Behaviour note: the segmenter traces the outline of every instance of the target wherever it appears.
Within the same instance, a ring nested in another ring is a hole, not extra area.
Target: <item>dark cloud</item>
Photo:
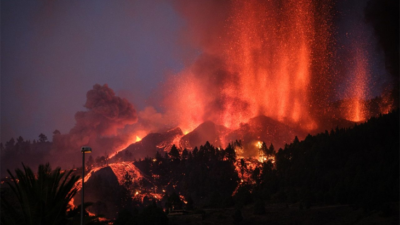
[[[79,152],[80,147],[87,145],[93,147],[93,155],[97,156],[106,154],[110,154],[118,150],[132,138],[129,134],[123,134],[119,133],[119,130],[123,130],[127,125],[131,125],[137,122],[138,118],[137,113],[133,105],[123,98],[116,96],[113,90],[106,84],[101,86],[102,85],[95,84],[93,89],[87,92],[87,99],[84,107],[88,110],[76,112],[75,116],[76,124],[70,131],[68,134],[55,135],[53,138],[53,152],[64,153],[66,154]]]

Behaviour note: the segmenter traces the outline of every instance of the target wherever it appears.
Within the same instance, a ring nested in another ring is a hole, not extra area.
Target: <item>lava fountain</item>
[[[235,129],[255,116],[264,115],[286,123],[297,123],[304,129],[309,131],[317,128],[317,124],[311,114],[311,101],[320,83],[312,71],[317,71],[316,67],[323,68],[328,64],[327,40],[331,37],[328,19],[311,0],[291,0],[289,1],[232,1],[227,9],[226,16],[222,25],[216,29],[215,40],[204,41],[201,45],[202,53],[193,65],[176,77],[173,93],[167,104],[177,112],[176,117],[181,119],[180,126],[185,130],[191,130],[200,123],[207,120]],[[189,17],[189,20],[197,20]]]
[[[356,52],[354,70],[354,78],[350,87],[350,102],[347,108],[347,114],[346,119],[356,122],[363,121],[367,118],[366,109],[364,101],[366,93],[367,65],[367,59],[365,54],[360,48],[356,48]]]

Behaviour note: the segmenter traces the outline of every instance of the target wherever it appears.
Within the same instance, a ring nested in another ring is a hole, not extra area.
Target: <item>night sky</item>
[[[1,143],[20,136],[30,140],[36,139],[41,132],[50,138],[55,128],[66,134],[75,124],[74,114],[83,109],[87,92],[96,84],[107,84],[116,94],[129,100],[139,112],[150,105],[159,111],[163,93],[159,90],[167,79],[182,70],[202,51],[195,45],[186,42],[183,34],[190,28],[171,2],[167,1],[108,1],[104,0],[88,1],[22,1],[2,0],[1,5]],[[387,82],[387,75],[383,65],[382,54],[377,49],[371,29],[362,20],[364,1],[342,1],[337,5],[343,9],[337,16],[338,34],[338,45],[346,45],[347,40],[366,35],[372,63],[370,68],[374,75],[368,82],[372,86],[369,98],[378,95]],[[358,27],[363,33],[348,33]],[[345,82],[336,88],[346,90]],[[346,50],[338,50],[339,54],[346,54]]]
[[[117,94],[129,100],[139,110],[158,98],[156,90],[164,80],[165,75],[175,73],[183,67],[181,56],[183,52],[182,44],[178,45],[179,35],[184,26],[184,21],[179,17],[170,4],[163,1],[44,1],[6,1],[1,1],[1,139],[3,143],[13,137],[22,136],[26,139],[35,139],[43,131],[49,138],[55,129],[59,129],[62,133],[67,133],[74,124],[74,113],[83,109],[87,92],[96,84],[108,84]],[[156,109],[158,104],[152,104]]]

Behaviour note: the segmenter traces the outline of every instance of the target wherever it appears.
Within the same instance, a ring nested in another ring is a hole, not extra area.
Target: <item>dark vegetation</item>
[[[311,204],[349,204],[369,210],[383,208],[387,202],[399,201],[399,115],[398,111],[376,118],[371,118],[368,122],[349,129],[336,129],[313,136],[309,135],[301,142],[296,140],[276,153],[276,170],[267,170],[262,175],[272,177],[267,185],[267,179],[260,186],[260,191],[271,189],[275,185],[279,186],[274,193],[267,193],[264,197],[289,202],[301,202],[307,206]]]
[[[164,157],[158,155],[155,162],[149,158],[134,163],[146,173],[160,175],[159,185],[165,185],[167,181],[172,183],[175,188],[167,189],[167,193],[173,191],[191,197],[194,201],[194,207],[210,208],[227,207],[234,206],[235,210],[232,216],[234,221],[241,221],[241,209],[247,205],[253,204],[254,215],[265,215],[265,202],[271,204],[275,203],[298,204],[298,209],[306,210],[312,207],[334,205],[350,205],[354,210],[361,209],[366,213],[379,212],[383,215],[394,215],[398,213],[396,209],[399,199],[399,119],[398,110],[389,114],[370,119],[367,123],[357,125],[352,128],[338,128],[315,135],[308,135],[303,142],[295,138],[293,142],[278,150],[275,155],[276,163],[266,162],[252,170],[244,168],[251,174],[250,179],[246,182],[239,184],[238,179],[241,175],[236,173],[233,167],[236,163],[240,167],[243,163],[237,163],[233,153],[230,160],[224,161],[224,156],[234,148],[230,146],[224,151],[220,151],[207,143],[191,153],[185,150],[181,152],[173,148],[169,154]],[[240,185],[234,197],[230,197],[235,183]],[[272,145],[268,148],[263,144],[264,154],[268,154]],[[226,179],[229,175],[233,180]]]
[[[2,187],[1,192],[1,224],[26,224],[73,224],[74,221],[78,222],[80,217],[80,208],[71,209],[68,203],[77,192],[73,187],[79,176],[72,175],[72,171],[66,171],[62,172],[59,168],[52,170],[48,164],[39,166],[37,175],[28,167],[23,166],[23,170],[17,169],[14,174],[9,171],[10,179],[7,183],[9,188]],[[86,222],[90,223],[93,218],[87,217]]]
[[[215,214],[217,220],[241,223],[249,221],[250,215],[271,219],[271,205],[280,203],[280,208],[276,213],[290,212],[297,215],[294,209],[302,211],[309,210],[324,214],[328,218],[326,209],[335,206],[332,210],[348,215],[354,210],[361,210],[364,214],[386,217],[394,216],[398,219],[399,185],[399,117],[398,110],[350,128],[338,128],[315,135],[309,135],[301,142],[296,137],[292,143],[277,151],[263,144],[262,149],[265,155],[275,156],[275,162],[254,163],[255,167],[245,166],[252,159],[238,160],[234,149],[241,146],[240,140],[231,144],[225,149],[219,149],[207,143],[191,151],[178,149],[174,146],[164,155],[157,153],[154,158],[146,158],[133,162],[139,168],[146,178],[139,185],[132,182],[131,176],[127,173],[125,185],[119,185],[115,178],[95,177],[88,185],[98,189],[91,194],[102,200],[97,202],[94,197],[92,208],[99,213],[115,219],[115,224],[167,224],[169,215],[170,223],[178,223],[175,216],[176,212],[188,212],[199,216],[197,220],[213,218],[213,212],[230,212]],[[129,197],[140,188],[151,192],[164,193],[163,199],[150,199],[146,197],[140,203]],[[2,184],[2,205],[4,196],[11,196],[10,189],[4,189]],[[107,163],[97,159],[91,159],[93,164]],[[114,183],[114,186],[108,186],[104,183]],[[343,208],[346,204],[351,208]],[[186,200],[184,204],[181,195]],[[2,215],[2,220],[8,219]],[[105,188],[109,191],[100,191]]]
[[[200,146],[200,148],[195,148],[193,151],[183,150],[181,154],[176,147],[172,146],[171,151],[163,157],[161,154],[157,154],[154,159],[148,158],[133,163],[145,174],[154,177],[154,184],[158,187],[163,187],[167,193],[179,193],[187,199],[191,199],[200,204],[206,206],[219,206],[229,200],[238,183],[239,179],[238,175],[235,169],[236,156],[234,148],[230,144],[225,150],[221,149],[215,148],[207,142],[204,146]]]
[[[43,159],[46,159],[50,152],[52,147],[52,143],[48,140],[47,136],[42,133],[38,136],[38,140],[32,140],[34,141],[26,140],[20,136],[16,139],[12,138],[8,141],[4,143],[0,143],[1,158],[2,160],[1,164],[1,169],[0,173],[2,178],[8,175],[7,170],[8,168],[12,171],[21,165],[20,162],[24,162],[25,165],[35,169],[38,168],[39,162],[44,163]],[[55,133],[59,133],[57,130]]]
[[[276,163],[266,162],[250,171],[253,183],[246,182],[241,185],[234,199],[236,203],[246,205],[257,199],[273,202],[300,203],[306,208],[315,205],[348,204],[368,210],[386,208],[385,204],[399,201],[399,124],[398,111],[376,118],[372,118],[366,123],[347,129],[336,129],[312,136],[308,135],[301,143],[296,137],[293,142],[278,150],[275,155]],[[230,201],[230,197],[238,182],[240,174],[235,171],[236,157],[232,144],[225,150],[219,150],[207,143],[198,149],[196,148],[191,152],[184,150],[180,153],[174,145],[169,154],[164,157],[157,153],[155,160],[148,158],[135,162],[135,165],[148,175],[159,175],[157,186],[167,186],[167,192],[174,191],[192,198],[197,205],[212,207],[222,207],[226,202]],[[270,149],[265,147],[266,153]]]

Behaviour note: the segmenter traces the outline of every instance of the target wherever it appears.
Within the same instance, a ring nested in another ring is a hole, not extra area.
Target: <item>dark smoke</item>
[[[370,0],[367,5],[365,12],[365,20],[372,26],[379,45],[378,47],[383,50],[386,70],[392,75],[394,87],[391,95],[394,101],[395,108],[399,106],[399,78],[400,74],[399,69],[400,65],[399,64],[399,9],[400,5],[398,0]]]
[[[55,134],[53,138],[53,153],[61,152],[67,154],[75,155],[79,154],[80,147],[87,145],[92,147],[94,157],[100,155],[111,154],[127,142],[131,138],[129,135],[119,133],[126,125],[130,125],[136,123],[138,119],[137,113],[132,104],[125,99],[116,96],[114,92],[107,84],[103,85],[95,84],[93,89],[87,92],[87,99],[84,106],[88,111],[80,111],[75,114],[76,123],[69,133],[63,135],[59,134]],[[64,159],[59,162],[66,161]],[[72,162],[77,161],[72,159]]]

